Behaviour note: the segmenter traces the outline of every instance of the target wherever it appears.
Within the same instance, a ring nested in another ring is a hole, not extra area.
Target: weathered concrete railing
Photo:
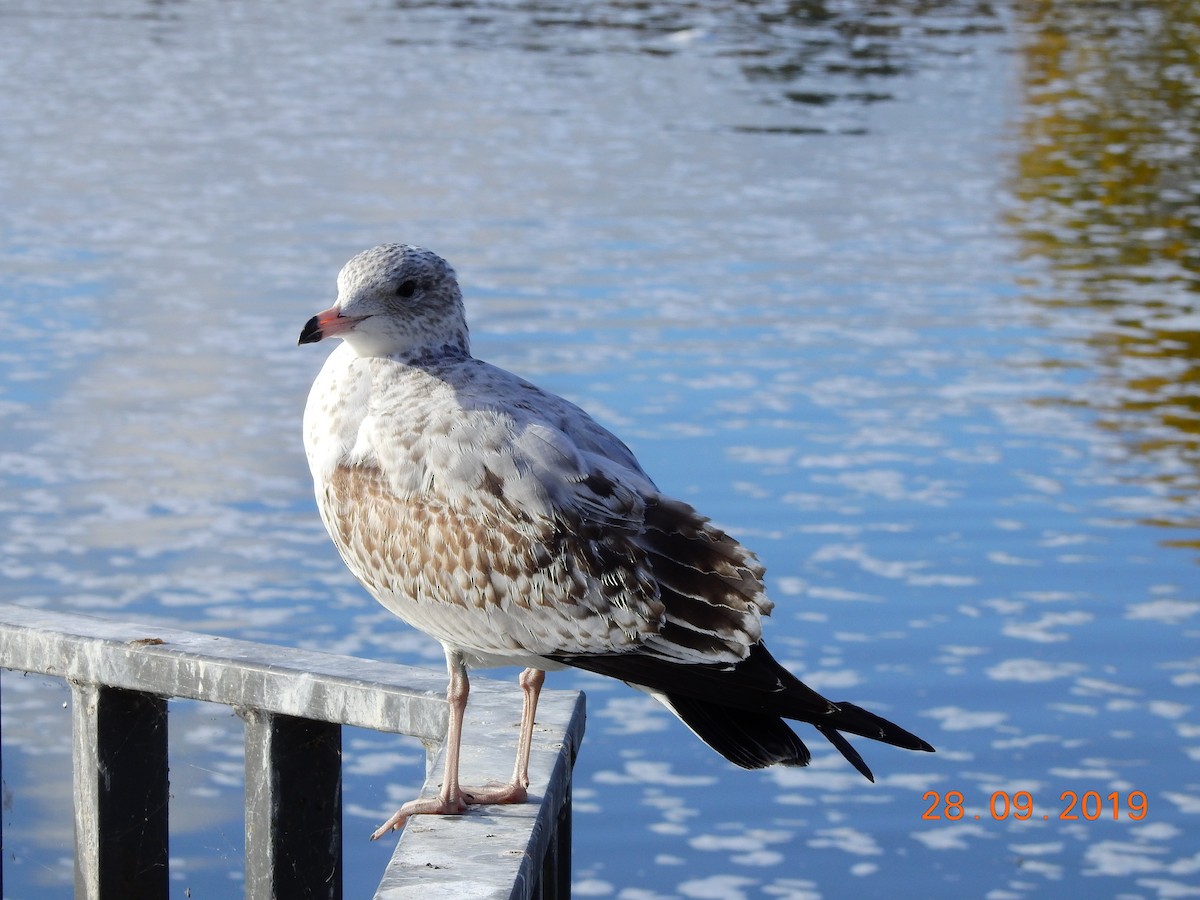
[[[75,895],[90,900],[168,897],[168,818],[167,697],[188,698],[232,706],[245,721],[246,896],[255,900],[342,896],[341,724],[419,737],[427,748],[427,792],[436,791],[437,758],[446,727],[445,676],[439,672],[162,628],[0,604],[0,668],[64,677],[72,685],[75,806]],[[462,817],[418,817],[405,828],[376,895],[376,900],[418,898],[560,898],[569,896],[571,772],[584,727],[583,696],[573,692],[543,691],[530,766],[530,803],[517,806],[479,808]],[[502,776],[510,770],[520,712],[520,692],[515,687],[473,678],[463,746],[463,767],[467,778]]]

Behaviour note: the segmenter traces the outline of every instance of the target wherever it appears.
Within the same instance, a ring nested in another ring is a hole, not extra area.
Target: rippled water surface
[[[823,745],[809,768],[747,773],[726,764],[650,701],[618,684],[568,671],[551,684],[587,690],[590,718],[576,778],[575,896],[620,898],[1194,896],[1200,871],[1200,723],[1194,698],[1200,679],[1200,307],[1200,14],[1188,3],[778,2],[735,3],[40,3],[15,1],[0,8],[0,319],[0,600],[135,619],[253,639],[440,667],[440,647],[378,610],[342,567],[317,518],[298,430],[303,401],[325,349],[294,346],[301,324],[332,300],[335,271],[354,251],[390,239],[430,245],[456,264],[467,295],[476,353],[574,399],[628,440],[662,488],[689,500],[760,553],[777,607],[766,636],[775,653],[821,692],[878,710],[931,740],[935,756],[857,743],[878,777],[871,786]],[[61,683],[4,673],[4,887],[11,898],[71,896],[68,690]],[[172,707],[172,896],[241,895],[241,722],[225,711],[183,702]],[[420,749],[387,736],[347,733],[347,897],[369,896],[390,853],[364,837],[423,777]],[[1118,816],[1060,818],[1066,791],[1118,796]],[[1029,792],[1034,814],[995,818],[994,792]],[[965,812],[933,805],[926,792],[961,792]]]

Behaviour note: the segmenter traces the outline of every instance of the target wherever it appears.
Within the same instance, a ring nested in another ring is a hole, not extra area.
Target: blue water
[[[300,410],[325,348],[294,347],[302,323],[332,301],[337,268],[358,249],[393,239],[434,247],[459,269],[478,354],[578,401],[626,440],[663,489],[688,500],[759,552],[777,608],[766,631],[773,652],[822,692],[879,711],[932,741],[939,753],[922,756],[858,742],[878,781],[868,785],[815,736],[812,767],[747,774],[726,764],[645,697],[585,673],[555,673],[550,684],[587,691],[590,721],[575,780],[575,895],[643,898],[1194,896],[1200,864],[1200,726],[1193,697],[1200,680],[1200,374],[1197,15],[1183,4],[859,4],[296,3],[281,5],[111,2],[99,8],[15,1],[0,8],[0,322],[0,599],[440,668],[441,648],[379,610],[344,570],[317,517],[299,437]],[[68,689],[62,683],[4,673],[4,891],[11,898],[72,895]],[[224,898],[241,894],[241,722],[225,709],[172,705],[172,895]],[[364,836],[421,782],[421,749],[386,735],[346,733],[347,897],[370,895],[390,852]],[[1118,818],[1061,820],[1065,792],[1118,794]],[[932,792],[964,795],[963,819],[925,819]],[[1032,817],[993,819],[988,800],[1028,792]]]

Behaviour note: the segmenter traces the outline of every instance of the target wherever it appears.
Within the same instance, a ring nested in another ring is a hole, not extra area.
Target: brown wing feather
[[[685,662],[734,664],[747,656],[751,646],[761,639],[761,617],[770,613],[772,605],[763,592],[763,568],[751,553],[685,503],[660,496],[646,503],[645,528],[636,541],[647,550],[647,561],[658,584],[666,618],[661,633],[648,639],[645,648]]]
[[[551,518],[535,518],[506,498],[503,480],[483,469],[469,510],[427,494],[398,497],[379,468],[367,465],[342,465],[327,480],[321,511],[348,566],[378,599],[415,626],[445,641],[514,647],[538,654],[638,652],[677,662],[734,665],[761,636],[760,617],[771,609],[761,584],[762,568],[750,553],[684,503],[659,496],[643,499],[596,471],[572,486],[578,500]],[[467,628],[458,613],[436,609],[486,610],[493,618],[492,628]]]
[[[399,497],[392,491],[383,473],[374,466],[344,465],[332,472],[319,503],[331,534],[348,567],[380,602],[419,629],[463,649],[495,654],[515,650],[544,655],[569,647],[585,652],[610,652],[637,646],[662,626],[663,607],[641,550],[619,533],[594,526],[569,527],[563,520],[535,521],[514,511],[497,495],[480,496],[477,505],[466,509],[430,496]]]

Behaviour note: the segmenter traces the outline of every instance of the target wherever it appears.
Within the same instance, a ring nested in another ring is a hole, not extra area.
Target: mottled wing
[[[374,384],[364,413],[341,440],[341,459],[317,485],[323,519],[349,567],[379,601],[414,626],[454,646],[494,656],[643,653],[665,661],[729,665],[744,657],[760,635],[760,616],[770,610],[761,582],[762,570],[751,554],[687,505],[662,496],[640,468],[629,449],[577,407],[503,371],[472,360],[423,372],[390,370],[386,361],[370,361]]]

